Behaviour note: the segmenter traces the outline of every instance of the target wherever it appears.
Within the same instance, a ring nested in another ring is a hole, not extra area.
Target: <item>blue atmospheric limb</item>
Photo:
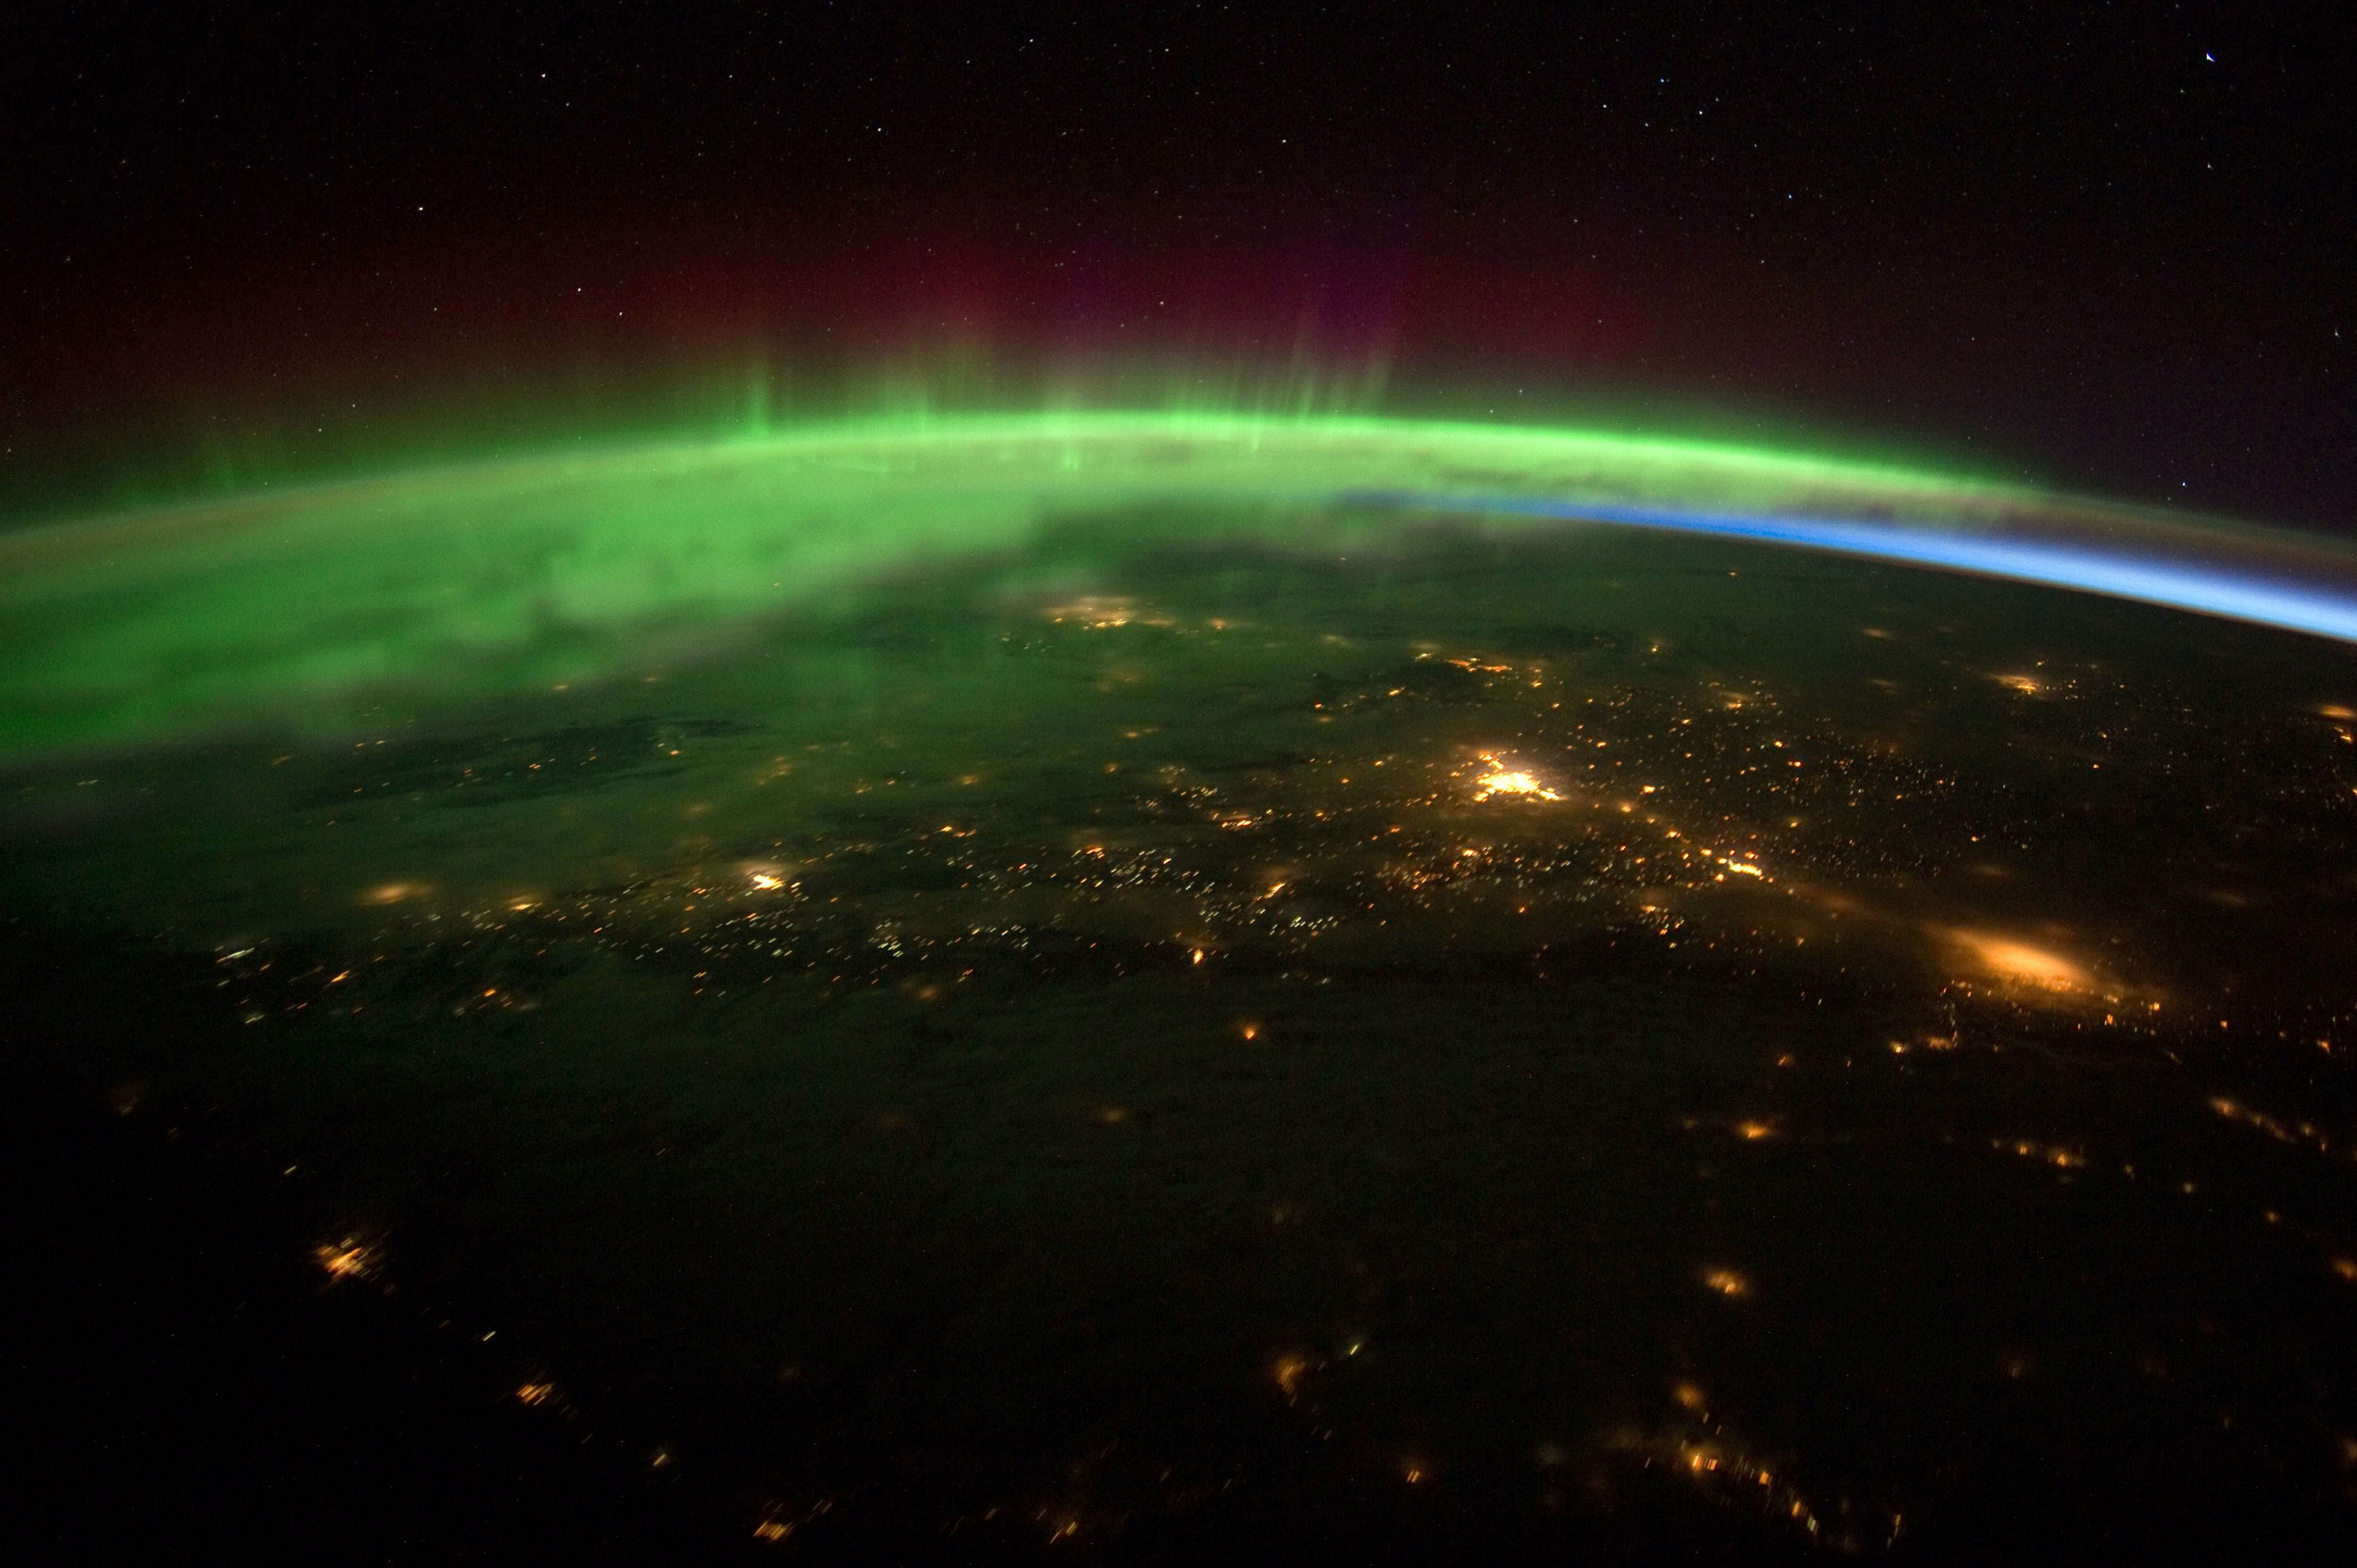
[[[1589,521],[1774,542],[2099,594],[2357,643],[2357,593],[2339,592],[2294,579],[2072,543],[1778,513],[1748,514],[1509,496],[1360,491],[1344,499],[1360,503]]]

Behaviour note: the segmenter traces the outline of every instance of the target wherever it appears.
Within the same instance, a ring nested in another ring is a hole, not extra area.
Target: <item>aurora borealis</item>
[[[2333,1561],[2357,1523],[2357,31],[2326,4],[1939,9],[1645,5],[834,4],[70,0],[0,20],[0,1172],[11,1236],[12,1544],[29,1561],[931,1567]]]
[[[1716,533],[2104,593],[2341,638],[2357,637],[2357,554],[2319,540],[1897,467],[1695,442],[1467,424],[1067,413],[819,427],[765,437],[651,446],[299,486],[140,515],[70,522],[0,537],[0,606],[17,628],[17,650],[0,688],[0,744],[18,758],[267,720],[317,724],[390,689],[436,701],[613,676],[725,641],[762,618],[821,609],[893,571],[932,570],[1028,550],[1065,514],[1219,503],[1238,544],[1292,552],[1382,552],[1404,532],[1449,520],[1494,532],[1593,524]]]

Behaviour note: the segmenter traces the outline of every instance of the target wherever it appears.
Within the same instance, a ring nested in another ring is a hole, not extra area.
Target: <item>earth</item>
[[[1901,472],[1641,444],[1358,430],[1295,438],[1151,421],[677,449],[398,476],[2,537],[16,640],[0,689],[0,905],[11,924],[8,1061],[40,1160],[54,1363],[37,1369],[71,1540],[231,1538],[285,1507],[320,1556],[447,1561],[462,1544],[664,1540],[810,1562],[1602,1555],[1950,1557],[2070,1550],[2208,1555],[2346,1532],[2357,1505],[2357,655],[2327,636],[1940,565],[1989,543],[2246,590],[2255,560],[2346,573],[2325,547]],[[457,1445],[532,1480],[437,1502],[361,1478],[370,1455]],[[246,1398],[361,1456],[333,1472],[238,1428]],[[85,1473],[144,1455],[101,1508]]]

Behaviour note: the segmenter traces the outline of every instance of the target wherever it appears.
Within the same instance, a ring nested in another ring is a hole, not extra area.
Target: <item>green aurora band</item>
[[[1498,533],[1629,525],[1729,535],[2078,588],[2357,641],[2357,551],[2316,538],[1897,467],[1718,445],[1569,430],[1393,420],[1069,413],[813,427],[782,435],[486,463],[251,493],[226,500],[25,529],[0,537],[0,618],[9,646],[0,674],[0,759],[27,762],[260,725],[346,726],[372,696],[395,690],[458,702],[603,679],[714,647],[783,614],[825,609],[881,578],[1020,555],[1067,518],[1175,507],[1208,508],[1219,539],[1260,549],[1378,552],[1441,519]]]

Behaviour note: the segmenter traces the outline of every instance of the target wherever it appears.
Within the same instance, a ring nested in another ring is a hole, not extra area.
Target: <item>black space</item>
[[[0,239],[10,510],[113,434],[263,422],[330,440],[385,415],[395,385],[439,397],[723,358],[747,344],[927,347],[979,332],[1001,351],[1102,350],[1160,336],[1197,350],[1302,337],[1340,360],[1378,342],[1392,356],[1391,403],[1472,403],[1517,384],[1781,435],[1910,445],[1996,470],[2337,531],[2350,526],[2357,474],[2351,257],[2357,236],[2356,33],[2341,6],[1123,6],[750,5],[180,6],[81,4],[13,9],[0,38],[9,220]]]

